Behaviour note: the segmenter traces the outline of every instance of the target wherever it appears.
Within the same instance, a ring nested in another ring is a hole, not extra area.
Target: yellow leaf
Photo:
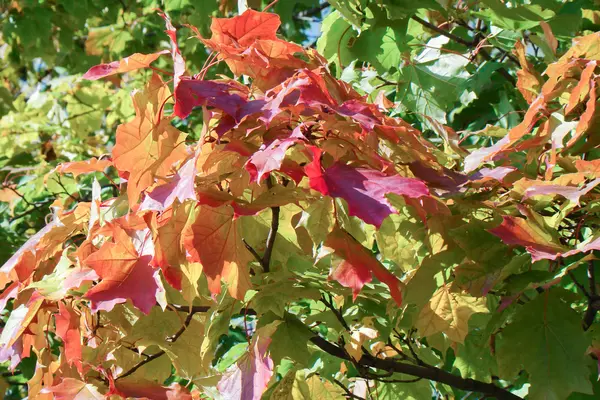
[[[443,332],[450,340],[462,343],[468,333],[468,321],[472,314],[477,313],[488,313],[485,298],[477,298],[461,293],[454,293],[450,291],[450,285],[444,285],[437,290],[421,311],[416,322],[416,327],[420,333],[424,337],[433,335],[439,332]]]

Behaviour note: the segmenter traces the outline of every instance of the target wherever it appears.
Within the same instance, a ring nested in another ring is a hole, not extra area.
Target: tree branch
[[[179,312],[187,312],[191,310],[194,313],[202,313],[207,312],[213,307],[207,306],[191,306],[173,304],[169,304],[169,307],[166,309],[172,309]],[[240,314],[251,315],[257,315],[256,311],[252,309],[248,308],[243,308],[240,310]]]
[[[473,41],[468,41],[441,28],[422,19],[416,15],[413,15],[411,18],[425,27],[438,33],[456,42],[464,45],[469,48],[474,47],[477,43]]]
[[[271,207],[272,213],[272,218],[270,230],[267,239],[267,243],[265,251],[262,258],[262,264],[264,272],[269,272],[270,268],[270,263],[273,249],[279,225],[280,207]],[[270,190],[273,186],[270,176],[267,180],[267,185]]]
[[[588,261],[588,266],[587,271],[589,282],[589,287],[591,295],[593,296],[597,295],[596,282],[595,275],[595,271],[593,263],[593,259]]]
[[[333,379],[333,382],[341,388],[345,393],[345,397],[348,399],[365,400],[365,399],[352,393],[349,389],[338,380],[337,379]]]
[[[331,295],[328,296],[330,296],[330,300],[328,301],[323,293],[320,300],[325,304],[325,306],[328,308],[332,311],[337,319],[341,324],[344,328],[345,330],[349,331],[351,330],[344,318],[343,319],[342,309],[337,309],[334,304]]]
[[[165,350],[162,350],[148,357],[141,361],[126,372],[118,377],[117,376],[116,380],[124,378],[131,375],[144,365],[160,357],[165,354]]]
[[[489,396],[493,396],[500,400],[518,400],[522,398],[504,389],[493,384],[471,379],[466,379],[432,366],[425,366],[409,364],[390,359],[379,359],[367,353],[364,354],[359,361],[353,360],[350,356],[345,353],[343,349],[319,336],[314,336],[309,340],[322,350],[329,354],[344,360],[354,362],[361,366],[391,372],[404,374],[446,384],[462,390],[482,393]]]
[[[581,291],[584,294],[586,298],[590,299],[591,297],[590,295],[582,284],[577,280],[575,276],[571,270],[569,270],[568,273],[569,276],[574,283]]]

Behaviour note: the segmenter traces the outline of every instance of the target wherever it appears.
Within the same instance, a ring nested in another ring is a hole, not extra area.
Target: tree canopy
[[[8,398],[55,399],[147,398],[152,399],[320,399],[590,399],[600,397],[597,264],[594,251],[600,251],[600,169],[598,99],[600,48],[600,12],[594,0],[469,1],[329,0],[272,1],[14,1],[2,2],[0,114],[0,240],[0,283],[2,388]]]

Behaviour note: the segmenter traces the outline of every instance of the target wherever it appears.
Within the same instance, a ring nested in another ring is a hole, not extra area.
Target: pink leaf
[[[536,230],[526,219],[509,216],[503,216],[503,222],[497,227],[489,230],[489,232],[497,236],[506,244],[524,246],[531,255],[534,262],[543,259],[547,259],[554,260],[567,250],[560,245],[551,242],[544,237],[543,233]]]
[[[175,91],[175,101],[174,114],[181,119],[186,118],[191,112],[194,107],[204,105],[214,107],[221,110],[232,117],[239,122],[243,117],[260,111],[266,102],[259,100],[248,101],[247,94],[243,93],[235,84],[231,83],[198,80],[187,77],[182,77]]]
[[[157,187],[150,193],[146,197],[140,206],[140,210],[153,210],[162,212],[170,207],[176,199],[181,203],[187,200],[192,200],[196,201],[197,197],[195,191],[195,178],[197,173],[196,166],[198,153],[181,167],[177,174],[173,177],[169,183]]]
[[[267,349],[271,341],[270,337],[258,337],[249,353],[244,356],[234,365],[228,369],[216,386],[225,399],[253,400],[260,400],[273,374],[273,361],[267,354]]]
[[[310,187],[326,195],[342,198],[347,201],[350,215],[356,216],[368,223],[379,227],[385,218],[389,215],[397,212],[391,205],[385,196],[389,193],[393,193],[411,198],[417,198],[430,195],[426,185],[418,179],[402,177],[397,175],[389,176],[375,170],[364,168],[356,168],[337,163],[323,171],[319,160],[320,150],[316,148],[311,148],[315,159],[305,167],[305,171],[310,180]]]
[[[90,68],[83,76],[83,79],[90,80],[96,80],[101,78],[119,73],[123,73],[147,67],[161,55],[168,53],[169,51],[166,50],[155,53],[147,54],[136,53],[121,60],[105,64],[100,64]]]
[[[600,178],[597,178],[582,188],[579,188],[575,186],[568,186],[557,184],[543,184],[533,185],[527,188],[523,196],[523,200],[539,195],[560,195],[579,206],[580,197],[585,195],[596,187],[600,182]]]
[[[251,182],[259,182],[272,171],[281,169],[283,160],[286,152],[293,144],[306,140],[302,134],[299,126],[298,125],[286,139],[275,139],[267,146],[263,145],[259,150],[252,155],[245,165],[246,170],[249,172],[251,178]]]
[[[177,43],[177,37],[176,30],[172,24],[170,19],[167,14],[162,13],[158,13],[165,21],[166,29],[167,27],[166,34],[170,37],[171,43],[171,52],[174,64],[174,75],[173,80],[174,84],[174,88],[177,88],[181,77],[185,71],[185,62],[182,56]]]

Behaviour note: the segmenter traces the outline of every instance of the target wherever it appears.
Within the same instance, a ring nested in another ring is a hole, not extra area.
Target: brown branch
[[[589,293],[576,281],[571,271],[569,271],[569,275],[582,292],[585,294],[588,300],[588,304],[582,322],[583,329],[587,331],[591,327],[600,308],[600,297],[597,293],[595,274],[593,260],[588,260],[587,273],[589,280]]]
[[[43,207],[50,205],[54,200],[54,199],[48,201],[37,203],[31,203],[29,204],[33,207],[21,213],[15,215],[10,218],[9,221],[11,223],[36,211],[42,211]]]
[[[321,299],[320,299],[325,305],[328,308],[333,312],[338,321],[339,321],[346,331],[350,331],[351,330],[347,323],[343,317],[342,309],[337,309],[334,304],[331,295],[329,295],[330,297],[329,301],[326,299],[325,294],[322,294]]]
[[[334,356],[347,361],[356,362],[363,367],[404,374],[446,384],[461,390],[477,392],[490,396],[494,396],[499,400],[518,400],[522,398],[500,387],[493,384],[471,379],[466,379],[432,366],[424,366],[405,363],[391,359],[379,359],[367,353],[364,354],[359,361],[353,360],[343,349],[319,336],[314,336],[309,340],[315,345],[327,353]]]
[[[270,268],[270,263],[273,249],[279,225],[280,207],[271,207],[272,212],[272,216],[271,225],[267,239],[266,248],[262,258],[262,264],[264,272],[269,272]],[[267,186],[270,190],[273,186],[271,179],[271,176],[267,180]]]
[[[437,26],[426,21],[415,15],[414,14],[411,18],[425,27],[434,31],[456,42],[464,45],[470,48],[475,46],[478,44],[475,42],[466,40],[443,29]]]
[[[341,388],[345,393],[345,397],[348,399],[365,400],[365,399],[352,393],[349,389],[338,380],[337,379],[333,379],[333,382]]]
[[[246,248],[262,266],[262,259],[261,257],[252,246],[250,246],[244,238],[242,238],[242,242],[243,242]]]
[[[593,296],[597,295],[596,281],[595,276],[595,271],[594,267],[593,260],[589,260],[588,263],[587,271],[589,282],[589,287],[591,295]]]
[[[591,297],[590,295],[583,285],[577,280],[575,276],[571,270],[569,270],[568,273],[569,276],[574,283],[581,291],[585,296],[586,298],[591,299]]]
[[[190,310],[194,313],[204,313],[209,311],[213,307],[207,306],[190,306],[173,304],[169,304],[169,307],[166,309],[171,309],[180,312],[189,312]],[[247,315],[257,315],[256,311],[250,308],[242,308],[239,313]]]
[[[262,258],[252,246],[251,247],[243,237],[242,240],[246,248],[254,257],[259,263],[263,269],[263,272],[270,272],[270,263],[279,225],[280,207],[276,206],[277,207],[271,207],[272,215],[271,226],[267,238],[265,251]],[[270,190],[273,186],[270,176],[267,180],[267,186]]]
[[[162,350],[148,357],[141,361],[126,372],[118,377],[117,376],[116,380],[124,378],[131,375],[144,365],[160,357],[165,354],[165,350]]]

